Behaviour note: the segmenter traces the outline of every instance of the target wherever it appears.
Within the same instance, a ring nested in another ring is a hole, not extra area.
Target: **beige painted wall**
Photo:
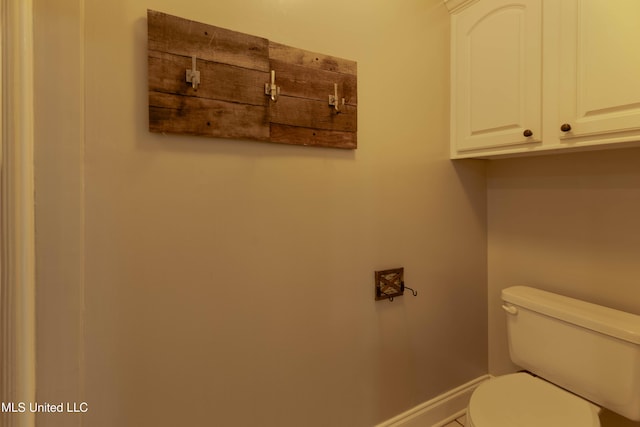
[[[449,162],[448,157],[448,13],[440,0],[306,2],[289,0],[240,1],[152,0],[37,0],[35,8],[41,22],[36,44],[49,53],[37,66],[39,225],[39,364],[40,398],[49,401],[84,399],[90,404],[83,425],[99,427],[199,425],[262,426],[370,426],[487,372],[486,288],[486,210],[484,162]],[[359,150],[348,151],[154,134],[147,132],[146,8],[264,37],[289,45],[358,61]],[[373,271],[404,265],[406,283],[420,293],[391,302],[373,300]],[[52,415],[39,417],[42,425],[71,425]],[[51,360],[65,360],[67,375],[56,370]]]
[[[82,402],[84,398],[84,286],[84,163],[84,94],[83,39],[84,29],[81,2],[77,0],[54,1],[34,0],[35,120],[35,141],[36,299],[37,401],[58,404],[62,402]],[[37,414],[38,427],[55,426],[79,427],[81,419],[77,414]]]
[[[524,284],[634,313],[640,314],[640,223],[640,149],[616,150],[491,161],[488,166],[489,305],[489,369],[491,374],[501,374],[516,369],[509,360],[504,319],[501,308],[500,289],[516,284]],[[624,423],[611,414],[606,414],[606,426],[638,425]]]

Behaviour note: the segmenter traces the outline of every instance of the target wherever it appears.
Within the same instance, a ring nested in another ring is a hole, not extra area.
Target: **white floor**
[[[463,415],[455,420],[443,426],[444,427],[458,427],[465,426],[466,419],[466,415]]]

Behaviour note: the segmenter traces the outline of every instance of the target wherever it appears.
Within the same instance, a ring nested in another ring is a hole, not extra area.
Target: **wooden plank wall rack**
[[[258,37],[173,16],[148,9],[149,127],[150,132],[171,133],[237,139],[245,139],[290,144],[351,149],[357,148],[357,62],[294,48]]]

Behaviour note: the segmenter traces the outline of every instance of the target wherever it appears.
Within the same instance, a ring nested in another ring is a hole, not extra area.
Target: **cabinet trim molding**
[[[0,92],[1,103],[0,110],[2,132],[0,155],[2,186],[0,190],[0,291],[3,297],[0,302],[0,311],[2,315],[0,367],[0,394],[3,402],[36,402],[36,340],[35,257],[34,150],[33,76],[34,68],[33,45],[33,2],[22,0],[1,0],[0,18],[4,25],[0,32],[0,74],[2,81]],[[20,415],[20,420],[11,417],[11,413],[0,414],[1,425],[30,427],[35,426],[35,414],[28,412]]]
[[[450,13],[455,13],[467,7],[473,3],[474,3],[480,0],[443,0],[443,1],[445,5],[448,9]]]

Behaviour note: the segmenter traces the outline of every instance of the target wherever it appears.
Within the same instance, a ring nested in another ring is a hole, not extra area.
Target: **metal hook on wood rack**
[[[196,69],[196,57],[194,54],[192,57],[192,68],[191,70],[187,69],[186,72],[186,81],[187,83],[191,83],[194,90],[197,90],[198,86],[200,83],[200,73],[201,72]]]
[[[265,83],[265,95],[270,95],[270,97],[273,102],[277,102],[278,98],[280,94],[280,87],[275,84],[275,70],[271,70],[271,79],[270,83]]]
[[[345,104],[345,98],[341,98],[341,101],[338,95],[338,84],[334,82],[334,93],[333,95],[329,95],[329,106],[333,106],[336,113],[337,114],[341,113],[343,111]]]

